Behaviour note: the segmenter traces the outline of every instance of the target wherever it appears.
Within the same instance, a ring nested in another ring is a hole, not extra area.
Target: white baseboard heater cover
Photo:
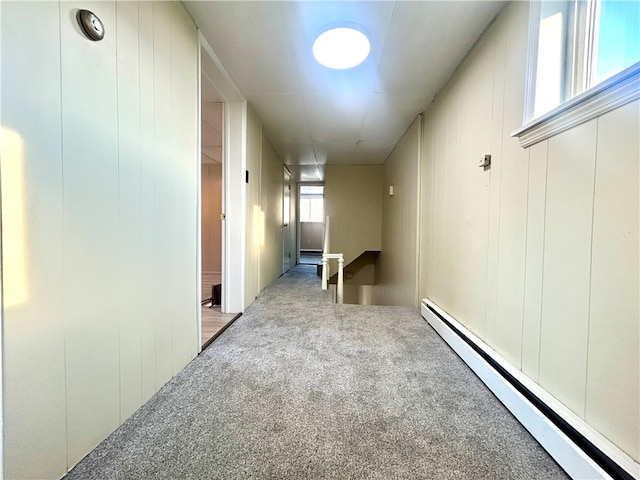
[[[640,465],[586,423],[525,375],[513,366],[467,329],[429,299],[423,299],[421,303],[421,314],[436,331],[555,460],[573,479],[640,479]],[[588,446],[584,449],[578,443]]]

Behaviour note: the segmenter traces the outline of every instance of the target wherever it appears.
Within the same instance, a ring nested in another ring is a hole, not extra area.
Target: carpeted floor
[[[330,304],[330,292],[322,292],[313,266],[299,266],[267,288],[250,308],[214,343],[69,473],[67,479],[328,479],[527,479],[566,478],[562,470],[449,348],[413,308]]]

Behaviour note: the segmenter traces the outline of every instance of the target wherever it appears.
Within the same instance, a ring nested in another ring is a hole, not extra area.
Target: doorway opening
[[[321,263],[322,258],[324,223],[324,185],[316,184],[300,184],[299,191],[299,263],[316,265]]]
[[[201,37],[200,78],[200,177],[199,183],[200,199],[200,238],[199,277],[200,287],[199,344],[201,349],[205,348],[231,324],[240,314],[229,312],[225,294],[230,286],[226,284],[225,266],[227,262],[225,244],[225,176],[227,151],[225,141],[226,119],[225,115],[227,106],[225,97],[214,82],[216,65],[209,47]]]
[[[291,218],[295,219],[295,213],[294,209],[295,203],[295,197],[291,198],[292,192],[292,180],[290,171],[285,164],[283,167],[283,208],[282,216],[283,238],[283,266],[282,273],[285,274],[295,265],[295,259],[292,255],[295,236],[294,237],[295,228],[291,226]]]

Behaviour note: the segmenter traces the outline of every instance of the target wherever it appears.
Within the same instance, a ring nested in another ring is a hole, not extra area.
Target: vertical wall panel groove
[[[505,28],[501,22],[494,25],[495,32],[486,32],[492,36],[493,47],[495,51],[493,63],[494,71],[494,82],[491,93],[492,97],[491,140],[490,151],[484,152],[492,154],[492,167],[486,172],[488,178],[486,182],[488,190],[487,243],[485,289],[485,309],[483,323],[483,336],[488,344],[492,346],[495,344],[495,333],[498,302],[498,288],[500,221],[499,211],[501,188],[501,173],[503,161],[502,147],[504,120],[504,92],[506,80],[505,76],[506,50],[506,41],[502,32]]]
[[[155,109],[154,105],[155,93],[153,43],[154,33],[154,3],[142,1],[139,5],[139,16],[140,102],[141,162],[141,241],[144,246],[141,257],[142,280],[142,303],[148,307],[144,311],[141,324],[141,376],[142,402],[147,401],[156,390],[156,353],[155,312],[158,293],[155,289],[154,280],[156,274],[154,260],[156,251],[154,226],[155,208],[155,191],[156,151],[154,138],[155,126]]]
[[[594,170],[595,164],[596,120],[583,124],[549,140],[547,203],[544,249],[545,254],[544,265],[540,365],[540,384],[582,418],[584,414],[584,395],[586,375],[588,314]]]
[[[172,294],[173,273],[171,269],[173,256],[171,241],[172,233],[173,196],[171,144],[171,12],[169,4],[165,2],[158,2],[153,5],[154,34],[153,38],[154,78],[154,96],[155,190],[153,225],[155,252],[153,262],[155,269],[155,276],[153,284],[155,326],[156,336],[155,340],[156,354],[155,358],[156,368],[155,389],[162,387],[172,376],[173,343],[171,334]]]
[[[538,381],[540,345],[540,336],[542,293],[543,278],[544,236],[547,172],[547,150],[548,142],[545,141],[529,148],[530,159],[529,166],[527,221],[526,267],[525,274],[522,340],[522,371],[535,381]]]
[[[144,294],[143,247],[141,240],[141,189],[140,72],[140,65],[138,43],[138,4],[131,2],[120,2],[116,4],[118,41],[117,46],[118,115],[119,177],[119,278],[120,372],[120,418],[121,422],[130,416],[142,403],[142,379],[141,326],[144,315],[144,305],[141,301]]]

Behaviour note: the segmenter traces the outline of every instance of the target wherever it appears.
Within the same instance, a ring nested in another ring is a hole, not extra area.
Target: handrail
[[[329,254],[329,239],[330,217],[327,216],[325,220],[324,238],[324,242],[322,260],[322,290],[328,290],[328,268],[329,260],[334,259],[338,259],[338,271],[337,292],[336,299],[337,303],[342,304],[343,300],[344,284],[343,280],[344,260],[342,253]]]

